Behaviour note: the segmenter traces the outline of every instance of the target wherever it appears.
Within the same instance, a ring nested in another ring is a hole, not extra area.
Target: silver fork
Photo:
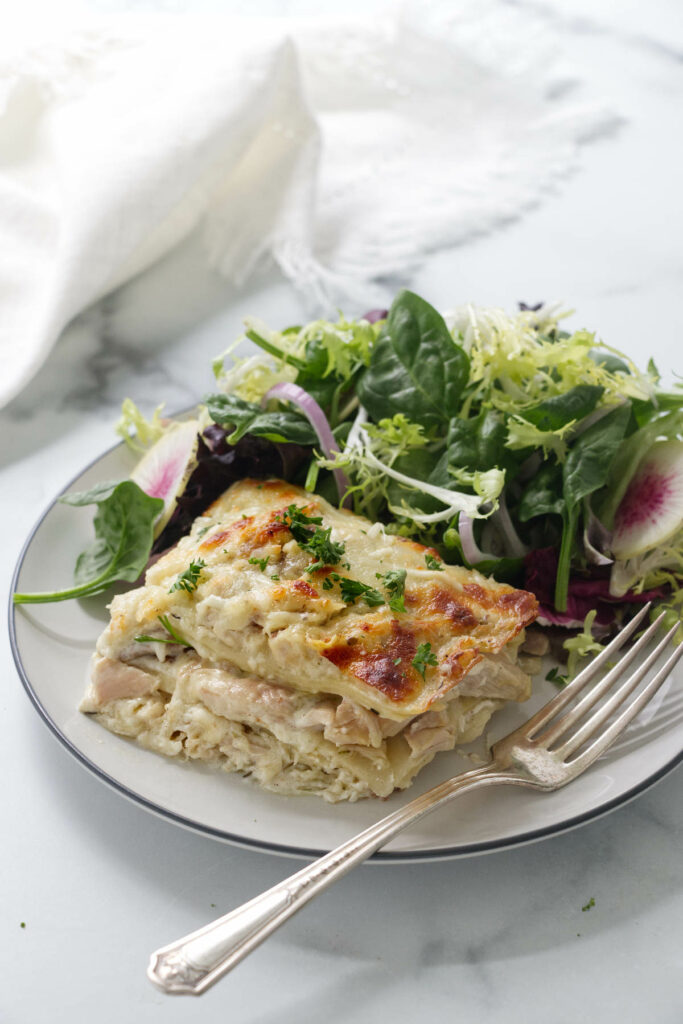
[[[570,683],[528,721],[493,745],[489,763],[443,782],[239,908],[153,953],[147,973],[150,980],[167,993],[200,995],[238,963],[307,902],[382,847],[399,832],[457,796],[476,787],[499,784],[518,785],[546,792],[556,790],[575,779],[606,751],[657,692],[683,653],[683,642],[632,700],[626,703],[673,638],[677,625],[672,628],[629,675],[624,671],[645,651],[660,625],[664,612],[594,687],[586,686],[634,633],[649,610],[646,604],[609,645]],[[605,700],[591,715],[586,714],[605,696]],[[580,695],[579,702],[559,716]]]

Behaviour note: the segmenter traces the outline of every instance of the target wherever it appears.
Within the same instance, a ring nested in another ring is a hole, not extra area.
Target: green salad
[[[130,481],[113,481],[84,494],[63,497],[69,504],[96,504],[95,541],[79,558],[74,586],[48,594],[15,594],[15,602],[57,600],[103,592],[115,579],[136,580],[152,555],[174,544],[201,511],[235,480],[247,476],[281,476],[386,526],[387,530],[434,547],[446,563],[465,565],[534,592],[541,603],[539,623],[583,630],[572,650],[587,654],[594,637],[610,631],[638,604],[651,599],[666,604],[672,623],[680,617],[683,604],[683,389],[663,390],[652,359],[645,370],[586,330],[562,330],[563,313],[547,304],[513,312],[464,305],[445,317],[416,293],[401,291],[388,311],[374,311],[356,320],[318,321],[277,331],[250,317],[244,334],[260,351],[243,359],[234,354],[240,339],[212,364],[216,385],[201,403],[195,421],[164,420],[159,409],[148,419],[127,399],[118,430],[142,458]]]

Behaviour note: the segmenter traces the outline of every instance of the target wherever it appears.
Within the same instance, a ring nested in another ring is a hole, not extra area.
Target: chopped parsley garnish
[[[270,578],[271,580],[276,581],[280,581],[280,579],[279,575],[271,575]]]
[[[345,545],[331,540],[331,526],[326,529],[319,528],[323,521],[321,516],[309,516],[300,508],[291,504],[279,520],[286,525],[301,548],[313,556],[316,560],[308,566],[306,570],[309,574],[328,565],[338,565],[345,551]],[[315,529],[308,529],[309,525],[313,525]]]
[[[367,585],[355,580],[344,577],[341,577],[339,581],[342,599],[347,603],[353,603],[359,597],[371,606],[378,606],[384,604],[384,598],[377,590]]]
[[[432,555],[428,552],[425,556],[425,562],[428,569],[435,571],[444,571],[444,567],[442,563]]]
[[[211,527],[211,524],[209,524],[197,530],[197,537],[200,538],[204,536],[208,531]]]
[[[431,649],[431,645],[428,641],[418,645],[416,654],[411,663],[414,668],[421,674],[424,681],[427,666],[435,666],[438,664],[436,656]]]
[[[396,666],[398,665],[402,662],[402,658],[400,657],[398,657],[393,660],[393,664]]]
[[[202,571],[206,567],[206,563],[201,559],[199,559],[195,562],[191,562],[189,567],[183,572],[179,574],[176,580],[170,588],[169,593],[176,591],[182,590],[188,593],[193,592],[197,588]]]
[[[340,576],[337,572],[331,572],[323,583],[323,589],[332,589],[332,581],[339,583],[342,600],[348,604],[353,604],[360,597],[370,606],[378,606],[385,603],[383,596],[375,589],[359,581]]]
[[[311,535],[309,540],[304,544],[297,540],[302,547],[316,557],[316,561],[313,565],[308,567],[307,571],[310,572],[325,565],[336,565],[340,560],[345,550],[344,544],[331,541],[331,527],[324,529],[317,528]]]
[[[260,571],[264,572],[269,560],[270,555],[262,559],[255,557],[250,557],[248,560],[249,564],[253,565],[257,565],[260,567]]]
[[[308,516],[303,509],[292,504],[287,509],[281,516],[275,516],[276,522],[282,522],[290,531],[296,540],[300,543],[306,544],[313,532],[305,528],[310,525],[319,526],[322,522],[322,516]]]
[[[558,667],[554,665],[545,676],[546,680],[554,683],[559,687],[564,687],[567,683],[569,678],[568,675],[564,675],[560,674]]]
[[[133,641],[143,643],[152,642],[170,644],[178,644],[185,647],[192,647],[192,645],[181,636],[174,628],[171,624],[168,616],[159,615],[158,620],[167,632],[170,638],[147,635],[140,635],[135,637]]]
[[[592,909],[595,905],[595,900],[592,896],[587,903],[581,908],[583,913]]]
[[[26,923],[23,921],[21,922],[20,923],[20,927],[23,929],[27,928],[26,927]]]
[[[406,610],[404,601],[405,585],[407,571],[404,569],[400,570],[391,570],[382,576],[379,574],[376,575],[383,580],[383,584],[389,596],[389,606],[391,610],[397,613],[405,613]]]

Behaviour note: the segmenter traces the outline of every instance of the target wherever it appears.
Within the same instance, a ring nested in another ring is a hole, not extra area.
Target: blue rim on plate
[[[47,711],[34,689],[22,661],[16,633],[16,619],[17,607],[12,600],[24,561],[37,531],[58,501],[58,495],[48,505],[32,528],[21,550],[10,584],[8,623],[11,651],[22,684],[29,698],[42,720],[57,739],[76,760],[109,787],[151,813],[194,832],[247,849],[293,857],[318,858],[329,850],[302,847],[246,838],[187,818],[151,801],[119,782],[86,756],[62,731]],[[434,850],[416,851],[378,852],[369,858],[370,862],[397,863],[446,860],[510,849],[564,833],[604,816],[636,798],[672,772],[683,760],[683,749],[675,757],[629,790],[600,806],[553,825],[521,833],[513,838],[505,838]],[[65,486],[63,493],[99,461],[121,445],[115,444],[86,464]]]

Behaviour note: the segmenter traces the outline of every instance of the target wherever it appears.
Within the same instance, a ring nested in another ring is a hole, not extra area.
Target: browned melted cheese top
[[[283,611],[296,617],[281,629],[289,629],[294,641],[336,668],[339,679],[338,692],[347,693],[364,705],[403,715],[419,713],[457,684],[484,655],[498,652],[537,616],[537,602],[533,595],[490,580],[465,568],[443,565],[443,571],[428,570],[424,556],[438,553],[415,542],[380,532],[370,522],[282,481],[243,480],[229,489],[205,514],[212,523],[206,533],[194,532],[149,570],[148,581],[164,580],[199,556],[207,562],[206,574],[194,594],[180,596],[187,606],[208,596],[221,599],[243,593],[246,602],[253,591],[271,612]],[[332,527],[332,539],[345,545],[341,564],[306,573],[314,558],[297,545],[282,517],[291,503],[312,515],[323,516],[322,528]],[[332,571],[366,584],[382,592],[388,603],[369,607],[361,598],[346,605],[336,584],[326,590],[322,585]],[[403,614],[391,611],[381,578],[388,570],[407,569]],[[438,665],[427,667],[424,675],[412,664],[420,644],[429,643]],[[267,567],[263,571],[247,560],[267,557]],[[270,638],[278,633],[254,620],[250,629],[264,628]],[[308,681],[301,688],[315,690],[315,684]],[[297,677],[281,680],[296,686]],[[323,688],[330,688],[329,672]]]

